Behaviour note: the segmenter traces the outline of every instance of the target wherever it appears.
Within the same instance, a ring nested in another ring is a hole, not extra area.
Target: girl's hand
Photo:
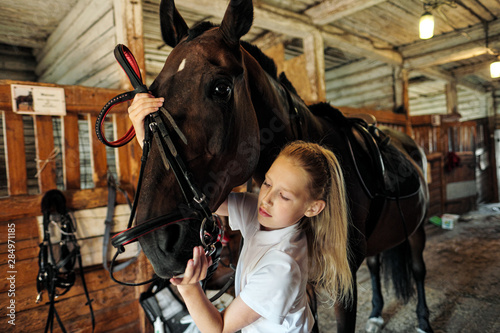
[[[207,272],[208,267],[210,266],[212,261],[211,257],[207,257],[205,254],[202,246],[198,246],[193,249],[193,258],[188,261],[186,269],[184,273],[183,277],[175,277],[170,279],[170,281],[173,285],[180,286],[196,285],[198,283],[202,280],[206,278]]]
[[[142,148],[145,134],[144,131],[144,120],[146,116],[154,112],[158,111],[161,106],[163,105],[164,101],[164,97],[156,98],[150,94],[140,93],[135,96],[133,101],[128,110],[130,120],[131,120],[136,133],[136,138]]]

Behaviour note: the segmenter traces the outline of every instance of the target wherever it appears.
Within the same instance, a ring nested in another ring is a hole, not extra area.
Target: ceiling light
[[[428,39],[433,37],[434,31],[434,19],[433,15],[429,12],[425,11],[420,18],[419,28],[420,38],[421,39]]]
[[[499,78],[500,76],[500,61],[498,60],[490,64],[490,74],[491,78]]]

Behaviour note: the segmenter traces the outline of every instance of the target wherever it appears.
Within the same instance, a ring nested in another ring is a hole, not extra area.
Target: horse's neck
[[[286,87],[266,73],[258,66],[247,66],[248,72],[249,87],[251,92],[253,105],[259,123],[261,144],[261,152],[258,166],[254,177],[259,181],[263,176],[272,163],[275,157],[282,147],[288,142],[296,140],[317,141],[324,136],[326,130],[324,126],[319,120],[307,107],[303,101],[292,92],[287,91]]]

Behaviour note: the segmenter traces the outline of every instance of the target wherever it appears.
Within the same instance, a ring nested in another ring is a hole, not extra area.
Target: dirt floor
[[[427,266],[426,289],[427,302],[430,312],[430,321],[435,333],[500,333],[500,204],[481,205],[476,211],[462,215],[452,230],[446,230],[429,223],[426,225],[427,241],[424,257]],[[385,304],[383,315],[384,323],[381,333],[416,332],[417,322],[415,313],[416,298],[405,305],[396,300],[391,290],[384,290]],[[371,309],[371,288],[368,268],[364,263],[357,274],[358,284],[358,310],[356,332],[365,332],[364,328]],[[319,325],[321,333],[336,332],[334,309],[319,305]]]

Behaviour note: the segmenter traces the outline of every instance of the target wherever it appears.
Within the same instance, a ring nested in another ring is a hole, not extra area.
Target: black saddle
[[[314,114],[327,120],[340,132],[344,135],[348,150],[354,166],[354,171],[357,175],[367,195],[372,198],[379,197],[390,199],[405,198],[416,194],[420,188],[420,181],[418,171],[405,154],[403,153],[391,143],[391,137],[373,124],[369,124],[362,118],[346,118],[342,112],[326,103],[319,103],[308,107]]]
[[[379,196],[392,199],[409,197],[415,194],[420,188],[419,174],[414,165],[409,161],[407,156],[395,147],[391,142],[391,137],[374,125],[368,124],[363,120],[356,118],[350,118],[348,121],[349,126],[343,130],[346,136],[351,156],[355,166],[356,171],[368,195],[373,198]]]

